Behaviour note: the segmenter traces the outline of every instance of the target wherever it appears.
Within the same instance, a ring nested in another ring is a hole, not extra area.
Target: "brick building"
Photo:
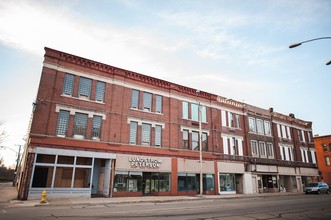
[[[26,144],[19,184],[18,198],[23,199],[39,196],[45,188],[49,196],[102,196],[106,197],[156,195],[195,195],[200,193],[200,172],[203,176],[203,194],[221,194],[277,192],[281,190],[294,191],[303,191],[302,185],[317,179],[318,175],[312,132],[312,123],[295,118],[294,114],[286,115],[274,112],[272,108],[267,110],[220,96],[115,67],[45,47],[44,62],[36,101],[34,105],[29,132],[29,139]],[[202,165],[200,161],[199,142],[201,145]]]
[[[314,142],[316,149],[316,155],[318,163],[318,169],[320,173],[320,175],[321,181],[323,181],[329,185],[331,186],[331,162],[330,164],[331,158],[331,135],[326,135],[324,136],[314,136]]]

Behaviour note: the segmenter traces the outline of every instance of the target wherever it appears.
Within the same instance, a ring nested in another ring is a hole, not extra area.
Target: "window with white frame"
[[[252,156],[254,157],[258,157],[259,156],[258,147],[258,142],[254,140],[251,140],[251,148]]]
[[[234,113],[230,112],[228,112],[229,126],[230,127],[235,127],[234,122]]]
[[[303,135],[301,134],[303,134],[301,130],[298,129],[297,132],[298,133],[299,141],[303,142]]]
[[[236,128],[241,128],[240,117],[240,115],[236,115]]]
[[[197,111],[199,111],[198,104],[191,103],[191,119],[195,121],[198,121],[199,120],[198,116],[199,112]]]
[[[151,126],[150,124],[142,123],[142,140],[141,138],[142,145],[145,145],[150,146],[151,144]]]
[[[265,142],[260,141],[259,143],[259,147],[260,153],[261,158],[266,158],[267,156],[266,150],[266,146]]]
[[[102,117],[102,116],[95,115],[93,116],[92,133],[92,139],[100,139],[101,133]]]
[[[137,144],[137,136],[138,126],[138,122],[134,121],[131,121],[130,124],[130,132],[129,143],[132,144]]]
[[[200,105],[201,111],[201,121],[206,123],[207,122],[206,118],[207,120],[206,115],[206,106]]]
[[[264,121],[264,126],[265,134],[267,135],[271,135],[271,131],[270,122],[268,121]]]
[[[157,95],[155,96],[156,100],[156,105],[155,109],[156,113],[162,113],[162,96],[161,95]]]
[[[241,137],[233,136],[222,135],[223,143],[223,152],[224,154],[233,155],[243,156],[243,152],[242,139]]]
[[[260,134],[264,134],[263,125],[263,121],[261,119],[257,119],[256,121],[257,125],[257,133]]]
[[[330,166],[331,165],[330,162],[330,157],[329,156],[325,156],[325,162],[326,166]]]
[[[202,151],[208,151],[208,144],[207,133],[203,132],[201,133],[201,137],[202,141],[201,139],[202,143]]]
[[[162,139],[162,126],[160,125],[155,125],[155,146],[160,147],[161,147]]]
[[[64,82],[63,87],[63,94],[65,95],[72,96],[73,94],[74,84],[75,76],[71,74],[67,74],[69,73],[65,74]]]
[[[316,164],[316,160],[315,149],[310,149],[311,156],[312,160],[312,163]]]
[[[104,102],[105,89],[105,85],[107,85],[103,82],[99,81],[97,81],[96,87],[96,91],[95,100],[98,102]]]
[[[268,158],[273,159],[274,157],[274,155],[273,144],[268,142],[266,143],[267,149],[267,154]]]
[[[185,149],[189,149],[189,131],[187,130],[183,130],[183,148]]]
[[[139,92],[138,90],[134,90],[133,88],[132,92],[131,101],[131,108],[138,109],[139,101]]]
[[[203,122],[207,122],[206,107],[207,106],[197,104],[195,103],[190,103],[183,101],[182,104],[182,118],[185,119],[190,119],[194,121],[199,121],[199,107],[200,105],[201,121]],[[189,107],[191,111],[190,112],[191,115],[189,115]]]
[[[199,132],[193,131],[192,132],[192,143],[191,141],[192,150],[199,150]]]
[[[74,125],[74,129],[73,131],[74,137],[79,138],[85,138],[86,136],[87,123],[88,119],[88,115],[83,113],[80,113],[76,112],[75,114]]]
[[[79,88],[78,93],[78,97],[85,97],[89,99],[90,99],[92,84],[92,80],[84,77],[80,77]]]
[[[58,115],[58,119],[56,133],[59,136],[63,136],[63,137],[67,136],[68,126],[69,122],[70,112],[65,110],[60,110]]]
[[[151,93],[143,92],[143,110],[152,111],[152,95]]]
[[[188,119],[189,115],[188,108],[189,105],[188,102],[182,102],[182,118],[184,119]]]
[[[256,130],[255,118],[250,117],[249,120],[249,130],[250,132],[254,132],[255,134]]]

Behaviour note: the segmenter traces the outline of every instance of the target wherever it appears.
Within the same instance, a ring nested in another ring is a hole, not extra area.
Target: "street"
[[[166,202],[150,203],[151,202],[111,204],[113,203],[81,205],[47,205],[28,207],[5,207],[5,202],[0,202],[1,208],[0,219],[62,219],[136,219],[156,219],[160,220],[165,219],[191,219],[189,220],[216,219],[274,219],[331,219],[331,209],[330,205],[331,200],[331,196],[326,194],[318,195],[306,195],[303,193],[290,195],[261,197],[220,199],[201,199],[189,201]],[[4,201],[4,191],[1,191],[1,201]]]

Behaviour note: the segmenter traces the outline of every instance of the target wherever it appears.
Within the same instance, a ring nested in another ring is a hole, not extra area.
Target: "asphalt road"
[[[0,188],[0,209],[1,207],[0,220],[15,219],[22,219],[26,220],[33,219],[123,219],[145,220],[154,219],[162,220],[165,219],[202,220],[207,219],[216,220],[220,219],[225,220],[238,220],[247,219],[251,220],[274,219],[331,219],[331,195],[321,194],[323,195],[313,195],[297,194],[282,196],[256,197],[248,198],[214,199],[201,199],[189,201],[153,203],[144,202],[140,203],[130,203],[114,204],[110,203],[102,204],[56,206],[52,205],[27,207],[15,207],[9,208],[4,205],[12,198],[13,194],[8,194]]]

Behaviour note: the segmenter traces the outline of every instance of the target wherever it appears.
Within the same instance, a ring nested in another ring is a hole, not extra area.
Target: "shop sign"
[[[153,158],[135,157],[129,157],[128,159],[132,168],[151,168],[156,169],[160,168],[161,162],[162,164],[162,159],[158,158]]]

